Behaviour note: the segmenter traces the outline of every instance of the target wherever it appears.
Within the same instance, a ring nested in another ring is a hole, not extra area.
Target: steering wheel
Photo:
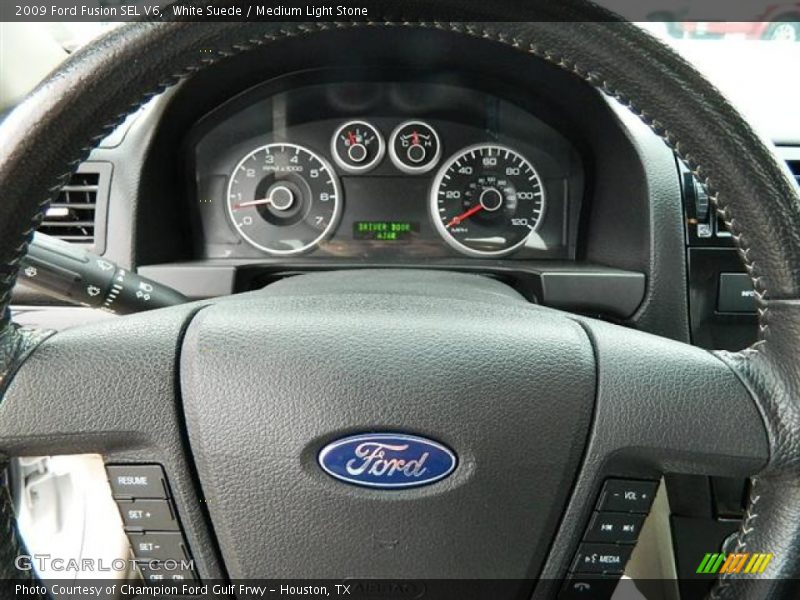
[[[582,0],[536,4],[546,22],[496,23],[519,8],[504,2],[486,3],[472,22],[426,23],[411,20],[340,23],[139,23],[119,28],[72,55],[2,124],[0,167],[0,451],[6,456],[93,452],[119,463],[162,464],[201,577],[548,578],[563,578],[604,477],[678,472],[751,476],[749,503],[736,542],[736,552],[775,554],[764,575],[724,575],[712,589],[713,598],[784,598],[800,572],[800,360],[800,204],[797,189],[772,154],[719,92],[675,53],[643,31]],[[23,329],[11,322],[8,307],[20,260],[48,202],[92,147],[128,114],[168,86],[235,55],[350,28],[355,36],[363,28],[426,28],[512,47],[535,61],[548,61],[619,100],[651,127],[707,187],[712,202],[728,226],[758,295],[759,341],[739,353],[711,352],[618,326],[529,304],[503,285],[477,276],[406,271],[348,272],[297,276],[256,292],[106,321],[56,334]],[[439,440],[459,457],[453,475],[427,487],[389,491],[343,485],[320,470],[316,455],[331,440],[366,431],[404,431]],[[22,550],[7,497],[0,503],[2,578],[20,577],[12,558]]]

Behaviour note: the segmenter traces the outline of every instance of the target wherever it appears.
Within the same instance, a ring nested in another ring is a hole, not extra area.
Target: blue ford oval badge
[[[337,440],[324,447],[319,453],[318,460],[323,470],[336,479],[360,486],[384,489],[406,488],[425,485],[441,480],[452,473],[457,463],[456,457],[447,447],[428,439],[413,435],[381,433],[356,435]]]

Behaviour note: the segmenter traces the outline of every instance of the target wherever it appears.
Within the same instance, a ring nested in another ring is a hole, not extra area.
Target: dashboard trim
[[[315,261],[306,259],[293,261],[289,264],[275,262],[255,265],[249,260],[210,260],[195,262],[166,263],[139,267],[138,274],[173,288],[193,299],[227,295],[261,288],[277,280],[303,272],[372,269],[419,269],[476,273],[508,282],[531,302],[568,311],[622,320],[629,318],[635,313],[645,296],[646,278],[644,274],[595,264],[576,264],[563,261],[542,261],[520,264],[499,264],[495,261],[472,261],[466,264],[452,259],[414,264],[392,264],[349,261]]]

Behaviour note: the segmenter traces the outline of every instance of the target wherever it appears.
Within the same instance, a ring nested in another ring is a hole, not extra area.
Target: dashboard
[[[421,260],[448,257],[519,260],[573,258],[584,183],[583,166],[578,152],[562,134],[526,110],[491,93],[448,82],[404,80],[313,82],[313,74],[306,73],[287,90],[275,91],[275,84],[259,86],[223,105],[198,123],[191,134],[189,169],[199,215],[198,234],[200,256],[207,259],[304,256],[319,261],[336,257],[385,261]]]
[[[531,302],[612,321],[709,348],[738,349],[751,342],[756,328],[752,293],[728,234],[713,216],[708,201],[663,142],[617,102],[545,61],[535,62],[506,46],[437,31],[379,30],[354,32],[338,28],[312,39],[290,40],[275,48],[259,48],[203,70],[158,95],[97,145],[49,210],[41,230],[64,240],[85,245],[106,258],[197,299],[257,290],[283,278],[310,271],[370,268],[415,268],[467,272],[502,280]],[[16,306],[51,305],[53,301],[20,284],[13,294]],[[792,170],[800,170],[796,145],[777,149]]]
[[[352,30],[333,30],[319,36],[249,52],[203,70],[159,95],[97,146],[78,175],[97,178],[95,225],[91,246],[110,260],[197,299],[258,290],[284,278],[311,271],[371,268],[409,268],[473,273],[506,282],[531,302],[622,323],[679,340],[690,339],[686,235],[680,173],[673,153],[638,119],[582,81],[543,61],[534,62],[506,46],[435,31],[359,31],[357,45]],[[16,305],[48,304],[46,300],[19,286],[15,293]]]

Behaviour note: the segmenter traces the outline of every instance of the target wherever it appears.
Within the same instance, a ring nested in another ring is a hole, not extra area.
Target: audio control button
[[[654,498],[658,482],[634,480],[611,479],[606,481],[601,494],[598,509],[603,511],[630,512],[646,514],[649,510]]]
[[[636,543],[645,515],[633,513],[596,512],[593,516],[585,536],[585,540],[591,542],[624,543]]]
[[[585,543],[580,545],[573,567],[575,573],[595,574],[599,573],[622,574],[626,564],[632,552],[633,546],[606,544]]]

